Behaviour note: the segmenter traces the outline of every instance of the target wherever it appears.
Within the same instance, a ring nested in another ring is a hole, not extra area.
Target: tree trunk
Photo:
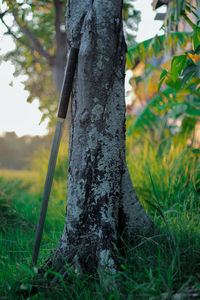
[[[70,144],[69,153],[68,184],[66,222],[60,242],[50,261],[56,262],[65,260],[74,265],[76,269],[83,270],[91,274],[102,268],[106,268],[111,273],[116,271],[118,263],[115,254],[115,248],[118,244],[122,233],[126,238],[133,239],[138,234],[145,234],[152,229],[153,223],[145,212],[138,199],[132,185],[126,164],[125,153],[125,102],[124,87],[126,46],[122,26],[122,0],[104,0],[72,0],[68,2],[67,19],[67,30],[69,45],[80,48],[77,68],[74,81],[72,100]]]
[[[55,58],[55,62],[51,67],[53,78],[54,83],[55,85],[55,89],[57,93],[60,93],[62,88],[62,84],[64,76],[65,65],[66,61],[66,52],[65,50],[65,55],[60,56],[56,57]]]

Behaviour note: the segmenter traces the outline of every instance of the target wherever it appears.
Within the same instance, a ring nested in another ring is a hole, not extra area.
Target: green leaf
[[[50,274],[54,275],[60,279],[63,280],[63,276],[59,273],[52,270],[48,270],[45,275],[48,276],[48,274]]]
[[[21,16],[23,23],[25,20],[25,18],[26,10],[23,10],[22,14],[22,18]]]
[[[184,116],[184,117],[181,124],[181,132],[183,133],[187,132],[188,134],[192,134],[191,133],[194,129],[197,122],[197,118],[195,117],[188,116]]]
[[[160,77],[160,81],[158,87],[158,92],[160,90],[161,86],[165,79],[168,73],[166,70],[163,70]]]
[[[126,69],[132,69],[134,64],[133,63],[131,59],[131,55],[128,53],[126,56]]]
[[[190,106],[194,106],[193,107],[198,109],[199,108],[200,110],[200,98],[199,97],[189,96],[188,98],[187,96],[186,103],[189,104]]]
[[[175,90],[173,91],[178,91],[180,90],[182,86],[181,85],[182,82],[180,78],[178,78],[175,80],[174,81],[170,75],[169,79],[166,80],[166,84],[171,88]]]
[[[196,109],[191,107],[188,107],[185,112],[187,115],[192,116],[200,116],[200,109]]]
[[[186,82],[195,74],[197,70],[197,67],[193,62],[187,66],[184,70],[182,74],[183,77],[181,86],[183,87]]]
[[[149,59],[150,58],[152,57],[152,53],[153,55],[155,49],[157,51],[159,49],[161,55],[165,50],[166,52],[166,48],[169,48],[170,51],[172,44],[175,49],[178,46],[182,47],[180,46],[186,45],[187,42],[191,42],[191,33],[185,32],[172,32],[174,33],[169,33],[166,37],[166,35],[157,36],[153,38],[144,41],[140,43],[135,47],[129,48],[128,51],[128,56],[129,54],[132,60],[133,60],[137,57],[144,61],[148,55]],[[166,47],[168,46],[166,45],[170,44],[170,47]]]
[[[195,154],[200,154],[200,149],[191,149],[191,153],[192,152]]]
[[[200,54],[200,44],[196,49],[194,53],[195,54]]]
[[[195,26],[192,38],[193,48],[195,52],[200,45],[200,27],[196,26]]]
[[[133,129],[134,125],[132,123],[129,127],[129,129],[126,133],[127,136],[129,136],[133,133]]]
[[[30,268],[25,265],[21,265],[20,268],[25,272],[32,276],[34,275],[34,270],[33,272],[32,268]]]
[[[121,264],[121,268],[124,270],[126,270],[126,268],[124,264]]]
[[[186,67],[187,61],[187,56],[185,55],[180,55],[178,56],[174,56],[171,63],[171,72],[174,78],[174,81],[176,81],[177,77],[181,74],[182,70]]]

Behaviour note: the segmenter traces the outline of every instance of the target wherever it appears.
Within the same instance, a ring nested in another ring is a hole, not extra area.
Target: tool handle
[[[50,194],[52,184],[53,180],[53,176],[56,164],[57,157],[61,138],[62,134],[62,130],[64,122],[64,120],[66,117],[69,101],[70,96],[72,88],[73,80],[74,75],[78,58],[78,49],[74,48],[71,48],[66,69],[62,87],[58,112],[57,117],[58,117],[54,136],[51,151],[46,178],[41,205],[40,212],[39,220],[37,226],[36,234],[34,244],[32,256],[32,263],[34,266],[37,262],[43,231],[44,224],[46,216]]]
[[[40,248],[41,241],[43,233],[43,229],[45,221],[48,205],[51,190],[56,163],[59,149],[60,141],[62,136],[62,132],[64,121],[64,119],[58,119],[56,125],[56,127],[52,145],[50,157],[48,167],[45,183],[44,188],[41,205],[40,209],[40,213],[36,231],[33,249],[32,256],[32,265],[36,265]]]
[[[77,62],[79,49],[75,48],[72,47],[69,54],[68,63],[66,68],[63,82],[62,91],[60,97],[58,112],[57,117],[65,119],[66,117],[69,101],[72,88],[73,80]]]

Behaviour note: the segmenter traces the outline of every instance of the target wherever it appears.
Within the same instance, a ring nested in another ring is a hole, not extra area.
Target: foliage
[[[165,20],[165,24],[164,25],[166,32],[170,31],[177,27],[181,20],[183,19],[191,26],[193,26],[192,18],[193,16],[198,19],[199,17],[197,13],[197,8],[199,5],[199,1],[197,0],[192,1],[184,0],[176,0],[175,2],[174,0],[168,8],[167,16]]]
[[[167,36],[165,35],[156,36],[140,43],[134,47],[130,47],[128,50],[127,61],[127,69],[130,69],[134,67],[138,60],[146,63],[147,57],[150,61],[153,57],[160,57],[166,55],[166,56],[171,54],[171,49],[173,48],[175,49],[181,47],[183,50],[191,40],[191,33],[185,32],[170,32]],[[147,63],[146,68],[150,67],[151,61]]]
[[[195,11],[196,7],[187,1],[181,0],[172,3],[169,7],[167,17],[165,21],[165,35],[159,37],[155,37],[138,45],[134,48],[129,49],[128,54],[128,66],[135,66],[137,61],[144,62],[144,72],[141,77],[135,77],[136,86],[135,93],[139,96],[143,92],[143,103],[148,98],[148,102],[143,111],[137,117],[128,134],[138,131],[142,132],[148,130],[152,138],[152,131],[154,140],[156,135],[163,139],[164,143],[171,141],[174,136],[186,134],[189,139],[193,133],[193,138],[188,142],[196,147],[200,145],[195,140],[194,130],[198,131],[198,122],[200,119],[200,71],[199,67],[200,55],[200,35],[199,18]],[[174,28],[178,26],[179,21],[184,19],[191,27],[192,33],[182,32],[169,32]],[[197,24],[192,23],[191,14],[197,18]]]
[[[178,99],[177,104],[181,105],[182,109],[182,114],[186,113],[188,115],[192,117],[200,117],[200,85],[199,87],[200,81],[200,35],[199,18],[196,14],[192,5],[186,2],[185,3],[185,10],[179,8],[180,12],[180,16],[184,16],[191,26],[193,30],[191,35],[192,39],[192,50],[187,51],[183,54],[176,55],[172,58],[171,65],[171,70],[168,72],[167,70],[163,70],[160,77],[159,90],[163,83],[172,88],[175,92]],[[187,10],[198,17],[196,26],[186,15]],[[169,16],[173,17],[169,13]]]
[[[187,108],[186,111],[187,114],[193,116],[200,116],[200,112],[197,110],[200,106],[200,101],[199,103],[200,95],[200,86],[199,88],[200,80],[200,37],[199,39],[200,33],[200,27],[195,26],[192,38],[193,49],[184,53],[185,54],[174,56],[171,62],[171,69],[168,73],[167,70],[163,70],[160,77],[160,81],[159,88],[164,83],[168,86],[172,88],[176,93],[178,98],[181,92],[183,95],[183,90],[184,90],[189,99],[184,98],[182,103],[188,104],[190,107]],[[192,97],[189,96],[192,95]]]

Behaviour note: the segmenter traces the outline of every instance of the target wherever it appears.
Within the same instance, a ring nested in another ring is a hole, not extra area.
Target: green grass
[[[0,299],[27,299],[31,288],[38,288],[37,293],[28,299],[143,299],[200,299],[200,204],[199,173],[200,168],[199,157],[194,155],[188,150],[184,150],[182,146],[166,153],[162,156],[157,155],[156,148],[151,147],[148,142],[142,146],[133,148],[133,143],[128,146],[128,163],[134,185],[141,201],[160,229],[160,233],[149,238],[139,237],[134,245],[126,245],[125,257],[122,258],[121,272],[112,276],[104,276],[103,286],[95,279],[86,276],[80,279],[72,271],[69,276],[69,282],[65,282],[59,276],[59,282],[50,287],[47,279],[41,280],[37,274],[37,270],[30,267],[35,226],[37,221],[41,197],[42,176],[44,176],[46,163],[43,163],[44,171],[36,173],[20,173],[20,177],[13,173],[0,172],[0,184],[1,188],[0,201],[0,206],[5,208],[1,216],[0,231]],[[62,168],[58,168],[50,201],[39,260],[41,265],[58,243],[65,222],[64,209],[65,205],[66,183],[61,179],[64,175]],[[39,159],[36,169],[42,164]],[[42,161],[46,154],[41,157]]]
[[[25,284],[27,280],[30,281],[30,276],[31,268],[30,266],[34,235],[35,235],[35,227],[38,215],[41,199],[36,195],[29,193],[29,182],[25,186],[22,180],[11,176],[9,176],[9,180],[6,176],[6,179],[0,178],[0,183],[5,186],[4,199],[6,194],[13,196],[7,198],[9,203],[8,210],[10,213],[5,213],[6,222],[0,224],[0,298],[4,297],[16,299],[16,292],[21,285]],[[50,212],[47,216],[41,248],[39,263],[41,263],[48,256],[50,252],[56,245],[60,236],[64,222],[64,219],[59,218],[59,214],[53,217]],[[1,206],[1,197],[0,199],[0,208]]]

